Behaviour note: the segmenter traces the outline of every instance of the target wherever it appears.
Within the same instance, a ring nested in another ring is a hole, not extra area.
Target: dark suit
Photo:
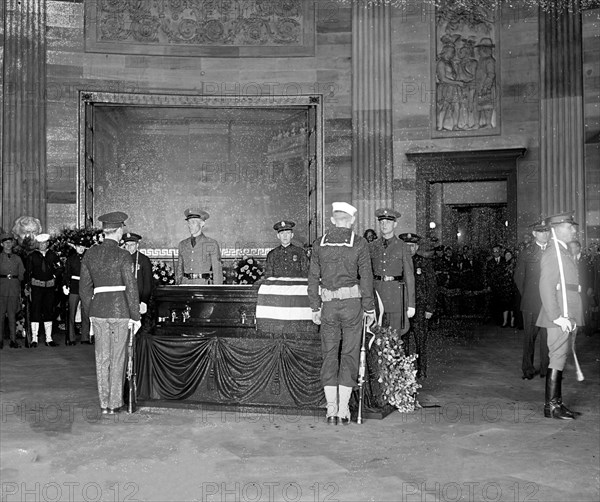
[[[144,254],[137,251],[131,255],[133,266],[133,272],[137,279],[138,290],[139,294],[139,301],[148,304],[150,300],[153,290],[153,281],[152,264],[149,258]]]
[[[541,247],[537,243],[532,243],[521,252],[518,258],[514,274],[514,281],[521,296],[520,309],[522,313],[525,333],[524,332],[522,355],[522,370],[524,377],[530,378],[535,374],[534,361],[535,344],[538,334],[540,334],[540,376],[546,376],[549,362],[548,356],[547,333],[546,328],[538,327],[536,323],[542,304],[539,287],[540,271],[540,263],[543,252]]]
[[[83,256],[77,253],[73,253],[68,258],[65,266],[64,281],[64,285],[69,288],[69,308],[68,339],[75,342],[75,320],[77,307],[80,301],[79,286],[80,281],[81,263]],[[81,341],[90,341],[90,325],[89,316],[81,304]]]

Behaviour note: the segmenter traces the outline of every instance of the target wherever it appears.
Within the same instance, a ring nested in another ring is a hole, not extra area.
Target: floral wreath
[[[176,281],[175,280],[175,275],[171,267],[161,260],[160,262],[153,262],[152,267],[152,271],[153,277],[157,285],[174,285]]]
[[[245,254],[235,267],[235,276],[237,284],[254,284],[263,275],[263,271],[260,267],[255,259],[246,255]]]
[[[378,382],[382,385],[382,398],[401,412],[413,412],[418,405],[416,397],[418,389],[422,387],[416,380],[416,369],[414,363],[419,355],[413,354],[408,356],[404,354],[403,342],[395,329],[388,327],[377,327],[372,330],[375,345],[372,349],[377,351],[379,370]]]

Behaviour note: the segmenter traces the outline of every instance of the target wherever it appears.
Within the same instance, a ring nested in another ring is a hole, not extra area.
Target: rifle
[[[24,328],[26,337],[25,342],[27,348],[30,348],[32,345],[32,335],[30,313],[30,299],[31,291],[29,287],[29,296],[24,292],[25,315]]]
[[[128,413],[134,413],[135,409],[137,392],[136,377],[134,362],[134,354],[133,356],[134,345],[133,341],[134,337],[134,331],[131,326],[128,331],[128,360],[127,369],[128,391]]]
[[[553,236],[559,269],[560,281],[560,287],[562,295],[563,311],[563,317],[567,318],[571,325],[570,330],[570,343],[574,359],[576,369],[577,379],[579,381],[584,381],[584,376],[578,361],[575,349],[575,339],[576,333],[573,333],[577,327],[574,321],[572,321],[568,316],[568,309],[566,289],[566,283],[564,275],[564,271],[561,254],[556,234],[554,228],[552,228],[552,236]]]
[[[359,368],[358,380],[359,392],[359,400],[357,418],[357,423],[362,425],[362,411],[364,396],[364,389],[366,370],[366,334],[367,326],[366,328],[367,319],[365,316],[363,319],[362,340],[360,353]]]

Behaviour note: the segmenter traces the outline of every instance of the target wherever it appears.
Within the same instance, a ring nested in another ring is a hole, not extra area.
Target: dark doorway
[[[510,238],[507,204],[468,204],[454,205],[444,204],[443,210],[442,242],[457,249],[467,245],[476,250],[489,250],[495,243],[508,244]]]

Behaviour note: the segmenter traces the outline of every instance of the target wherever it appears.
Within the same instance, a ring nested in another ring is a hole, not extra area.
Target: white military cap
[[[350,215],[350,216],[354,216],[356,214],[357,210],[355,207],[345,202],[333,202],[332,204],[332,208],[333,212],[339,211],[344,212]]]
[[[44,242],[48,241],[50,237],[50,235],[46,233],[41,233],[43,234],[38,234],[35,238],[36,241],[41,243]]]

